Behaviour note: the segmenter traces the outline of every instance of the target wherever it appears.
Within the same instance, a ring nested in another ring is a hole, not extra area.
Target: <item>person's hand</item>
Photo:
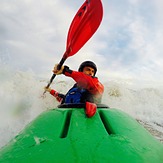
[[[48,87],[44,87],[44,90],[48,92],[51,92],[52,89],[50,87],[46,88]]]
[[[57,63],[54,67],[53,72],[54,74],[59,75],[63,73],[64,66],[62,66],[60,70],[56,69],[58,68],[58,64]]]

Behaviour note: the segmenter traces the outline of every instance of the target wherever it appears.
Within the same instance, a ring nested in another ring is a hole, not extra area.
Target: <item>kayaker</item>
[[[95,77],[97,70],[96,64],[91,61],[86,61],[80,64],[78,71],[71,70],[68,66],[62,66],[60,70],[57,70],[57,68],[58,64],[56,64],[54,68],[53,73],[57,75],[64,74],[65,76],[73,78],[76,82],[72,88],[66,93],[66,95],[61,94],[54,90],[50,88],[45,88],[46,91],[50,92],[50,94],[54,96],[62,104],[73,104],[84,103],[88,102],[97,104],[102,102],[101,101],[102,95],[104,91],[104,87],[99,81],[97,77]]]

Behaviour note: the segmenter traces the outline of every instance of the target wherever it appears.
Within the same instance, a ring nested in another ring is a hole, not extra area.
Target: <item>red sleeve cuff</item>
[[[56,91],[52,89],[50,92],[51,95],[54,95]]]

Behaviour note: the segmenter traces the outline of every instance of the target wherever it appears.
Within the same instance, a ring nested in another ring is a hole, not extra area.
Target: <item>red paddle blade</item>
[[[67,41],[66,51],[64,54],[63,58],[65,59],[73,55],[78,52],[81,48],[92,36],[95,33],[99,26],[101,22],[103,15],[103,9],[102,5],[101,0],[86,0],[82,6],[80,8],[76,14],[70,26],[68,34]]]

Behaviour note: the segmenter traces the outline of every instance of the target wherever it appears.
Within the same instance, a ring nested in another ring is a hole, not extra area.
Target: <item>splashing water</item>
[[[0,121],[0,147],[4,145],[12,138],[18,133],[31,121],[37,116],[44,111],[51,109],[56,108],[59,103],[55,99],[54,97],[47,93],[45,98],[42,97],[43,92],[43,88],[47,85],[47,80],[42,80],[35,75],[32,71],[24,72],[19,71],[15,72],[5,66],[0,69]],[[155,135],[158,139],[163,140],[163,85],[160,83],[146,83],[142,84],[142,81],[124,80],[117,80],[113,79],[104,83],[105,90],[102,103],[106,104],[112,108],[116,108],[121,110],[127,113],[144,125],[151,129],[152,128],[157,135]],[[62,93],[66,93],[69,88],[73,85],[73,82],[67,81],[59,81],[59,79],[55,79],[55,84],[52,85],[56,90]]]

